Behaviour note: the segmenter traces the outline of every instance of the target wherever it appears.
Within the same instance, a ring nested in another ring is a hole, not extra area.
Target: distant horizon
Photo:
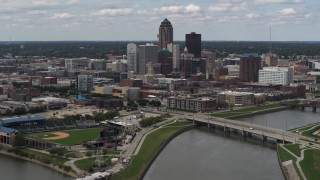
[[[150,43],[158,42],[158,40],[20,40],[4,41],[0,40],[0,43],[7,43],[14,42],[12,43],[21,42],[152,42]],[[269,43],[270,41],[262,40],[202,40],[202,42],[265,42]],[[319,42],[320,44],[320,40],[311,41],[309,40],[285,40],[281,41],[271,41],[272,42],[270,43],[277,42]],[[177,40],[173,42],[185,42],[185,40]]]
[[[115,41],[149,41],[149,39],[157,39],[161,22],[166,18],[170,21],[173,27],[173,38],[177,41],[183,41],[185,34],[192,32],[202,34],[202,39],[209,41],[270,41],[270,25],[272,30],[272,41],[320,41],[320,0],[215,0],[211,1],[201,0],[194,2],[187,0],[178,0],[173,2],[169,0],[155,1],[145,0],[135,1],[123,0],[119,1],[115,0],[102,1],[98,0],[83,1],[79,0],[0,0],[1,4],[0,11],[0,41]]]

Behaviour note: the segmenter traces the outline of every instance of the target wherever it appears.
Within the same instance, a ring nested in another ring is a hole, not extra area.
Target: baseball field
[[[85,141],[97,139],[100,135],[102,128],[90,128],[86,129],[69,130],[61,131],[57,131],[41,133],[35,133],[28,136],[35,139],[39,139],[56,143],[69,146],[80,144],[84,142]]]

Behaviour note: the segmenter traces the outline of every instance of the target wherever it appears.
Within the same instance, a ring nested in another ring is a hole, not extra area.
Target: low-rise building
[[[289,67],[265,67],[261,70],[259,70],[259,83],[277,84],[286,85],[287,85],[293,82],[293,77],[294,73],[293,72],[293,68]]]
[[[245,92],[226,91],[225,91],[218,94],[218,102],[225,102],[229,104],[231,106],[242,106],[253,105],[254,103],[254,95],[253,93]]]
[[[216,99],[210,98],[197,98],[179,97],[168,97],[167,100],[167,108],[170,109],[174,109],[190,111],[197,112],[208,112],[212,111],[216,109]]]

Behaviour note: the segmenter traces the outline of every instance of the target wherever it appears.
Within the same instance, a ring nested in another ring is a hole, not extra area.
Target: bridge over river
[[[310,141],[314,141],[314,139],[303,136],[297,133],[282,130],[269,127],[256,124],[249,123],[242,121],[232,120],[223,118],[206,116],[202,115],[193,115],[193,116],[185,118],[190,121],[191,121],[195,124],[204,124],[208,126],[209,127],[220,127],[224,129],[224,131],[237,130],[235,131],[241,132],[242,135],[250,135],[255,134],[261,136],[262,141],[264,141],[268,139],[266,138],[271,138],[279,141],[290,143],[308,145],[310,145]],[[316,148],[320,148],[320,144],[311,144]]]

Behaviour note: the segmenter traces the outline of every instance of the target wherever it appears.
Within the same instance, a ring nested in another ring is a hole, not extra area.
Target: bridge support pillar
[[[250,137],[252,136],[252,133],[250,132],[247,133],[249,138]]]
[[[267,141],[267,136],[262,135],[262,140],[263,142]]]
[[[316,106],[313,106],[312,108],[312,112],[316,112]]]
[[[242,131],[242,136],[247,136],[247,132],[243,130]]]
[[[305,107],[303,106],[300,107],[302,112],[303,111],[305,110]]]

